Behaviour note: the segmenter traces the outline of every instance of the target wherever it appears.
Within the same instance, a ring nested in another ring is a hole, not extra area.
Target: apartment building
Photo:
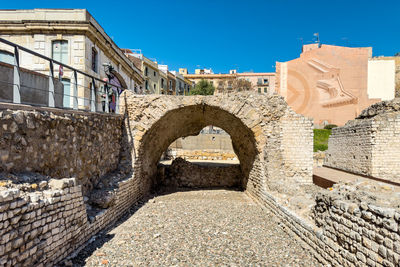
[[[196,72],[201,74],[187,74],[183,76],[190,80],[195,84],[201,80],[206,80],[210,82],[215,88],[214,94],[226,93],[233,89],[233,81],[236,79],[243,79],[248,81],[252,84],[251,89],[260,93],[267,94],[271,94],[275,93],[275,73],[237,73],[236,70],[231,70],[229,74],[218,74],[210,73],[211,69],[205,71],[200,70]]]
[[[244,79],[251,82],[253,89],[259,93],[267,94],[271,95],[275,93],[276,93],[275,88],[275,73],[265,72],[267,73],[253,73],[249,72],[247,73],[237,73],[236,76],[237,79]]]
[[[31,10],[0,10],[0,37],[25,47],[36,52],[85,72],[103,80],[108,80],[103,64],[111,64],[112,79],[110,83],[132,90],[144,81],[140,70],[130,61],[126,57],[121,50],[107,34],[90,13],[84,9],[33,9]],[[19,52],[20,65],[21,67],[48,75],[50,70],[50,64],[43,59]],[[57,77],[62,77],[64,97],[64,107],[72,107],[75,96],[70,84],[74,78],[73,72],[67,69],[62,69],[62,76],[59,72],[60,68],[55,65],[54,72]],[[77,76],[79,104],[79,108],[87,108],[91,99],[90,91],[92,80],[82,75]],[[8,45],[0,44],[0,60],[7,63],[14,63],[14,51]],[[98,98],[96,102],[101,102]]]
[[[176,95],[185,95],[185,80],[183,75],[176,71],[171,71],[172,74],[175,75],[176,79],[175,94]]]

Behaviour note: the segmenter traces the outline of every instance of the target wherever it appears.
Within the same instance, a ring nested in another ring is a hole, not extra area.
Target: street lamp
[[[111,64],[112,63],[103,63],[104,71],[109,80],[109,83],[114,76],[112,73],[114,70],[114,69]]]

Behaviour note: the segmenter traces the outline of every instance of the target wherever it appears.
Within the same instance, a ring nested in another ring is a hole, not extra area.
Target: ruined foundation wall
[[[19,264],[23,266],[52,266],[62,260],[81,246],[94,235],[115,221],[143,196],[136,182],[132,177],[118,183],[118,188],[114,190],[115,199],[113,205],[107,209],[100,212],[89,222],[81,188],[74,178],[58,180],[50,180],[48,187],[34,192],[23,192],[17,189],[9,189],[1,188],[0,193],[0,266],[15,266]]]
[[[345,126],[332,129],[332,133],[330,137],[324,165],[358,174],[366,175],[399,183],[400,179],[399,175],[400,171],[400,112],[389,112],[391,113],[380,114],[370,118],[357,119],[353,121],[348,122]]]
[[[170,153],[174,158],[178,158],[180,157],[185,159],[196,160],[220,160],[237,161],[238,159],[236,155],[233,151],[209,150],[189,150],[175,149]]]
[[[385,119],[376,121],[376,127],[377,129],[375,137],[375,145],[372,151],[371,176],[381,178],[388,179],[395,182],[400,183],[400,112],[395,112],[397,113],[386,114]]]
[[[251,129],[257,144],[256,154],[249,170],[246,193],[256,201],[280,218],[282,227],[308,244],[311,252],[325,264],[336,266],[399,266],[400,248],[399,226],[400,220],[399,203],[370,202],[377,197],[373,194],[365,200],[359,200],[364,193],[355,197],[348,193],[342,194],[342,187],[335,187],[331,191],[324,191],[313,200],[309,192],[302,190],[303,186],[313,186],[306,182],[312,178],[309,169],[312,164],[312,129],[310,120],[294,115],[290,112],[276,116],[273,109],[264,111],[260,116],[251,108],[242,109],[236,113],[241,118],[254,118],[245,124]],[[150,177],[138,176],[140,164],[150,164],[134,148],[138,148],[146,131],[157,121],[154,114],[162,117],[164,113],[150,105],[146,112],[135,109],[131,106],[136,115],[125,120],[126,140],[122,138],[123,146],[127,148],[120,159],[127,164],[137,163],[135,173],[122,180],[116,177],[111,179],[119,182],[111,192],[113,199],[108,208],[102,210],[94,217],[88,217],[83,195],[84,191],[77,179],[66,179],[50,181],[48,186],[36,188],[31,192],[22,192],[17,189],[0,188],[0,265],[13,266],[19,263],[26,266],[39,265],[54,265],[81,246],[95,234],[111,224],[147,193],[146,180]],[[313,203],[306,202],[308,208],[313,210],[314,217],[307,217],[287,205],[298,196],[304,203],[309,197]],[[188,101],[187,106],[197,105],[198,98],[160,98],[164,104],[168,100],[172,110],[182,101]],[[344,185],[345,190],[360,191],[360,185]],[[388,190],[385,185],[383,197],[391,200],[396,199],[396,194],[388,195]],[[235,140],[246,141],[252,136],[236,136]],[[155,142],[149,142],[146,152],[153,151]],[[238,147],[245,151],[247,142]],[[220,113],[222,123],[226,114]],[[78,118],[73,123],[83,123]],[[387,129],[382,125],[376,129]],[[201,129],[204,125],[199,125],[196,130]],[[166,139],[164,149],[169,144]],[[230,101],[225,106],[232,106]],[[269,119],[262,121],[262,116]],[[310,149],[309,155],[304,154]],[[241,159],[247,159],[245,154]],[[232,120],[229,125],[236,121]],[[395,135],[397,130],[392,131]]]
[[[371,166],[372,148],[374,144],[374,140],[372,138],[376,131],[376,127],[372,120],[352,121],[342,127],[333,128],[332,133],[329,138],[324,165],[330,167],[336,168],[354,173],[366,175],[371,175]]]
[[[158,179],[162,185],[178,187],[199,188],[224,187],[239,187],[242,179],[241,169],[239,164],[219,164],[209,163],[200,165],[199,163],[192,163],[180,158],[178,158],[173,161],[171,165],[159,165],[159,175]]]
[[[316,224],[321,227],[324,237],[324,243],[329,247],[328,251],[333,255],[337,254],[337,259],[340,264],[349,263],[360,266],[399,266],[400,250],[400,236],[399,232],[400,214],[400,210],[393,207],[399,204],[394,193],[393,195],[386,185],[381,193],[364,191],[359,187],[337,186],[334,190],[317,196],[314,211]],[[383,196],[383,203],[377,203],[371,199],[380,199],[379,195]],[[369,199],[365,198],[368,194],[374,197]]]
[[[27,110],[19,110],[5,109],[6,107],[23,108],[22,106],[14,106],[6,105],[0,107],[0,158],[0,171],[11,172],[36,172],[56,178],[76,177],[78,184],[82,185],[84,193],[91,189],[98,178],[107,173],[116,169],[118,165],[121,145],[122,127],[122,116],[80,112],[42,108],[38,108]]]
[[[247,193],[252,198],[281,219],[282,227],[291,234],[299,238],[311,248],[310,252],[324,264],[329,264],[333,266],[365,266],[378,267],[387,266],[394,267],[400,265],[400,236],[399,232],[400,216],[400,210],[367,201],[362,202],[337,193],[341,190],[336,188],[331,192],[325,191],[316,197],[316,201],[313,207],[314,217],[313,221],[306,220],[285,206],[267,191],[262,191],[257,195]],[[356,189],[347,185],[341,187]]]

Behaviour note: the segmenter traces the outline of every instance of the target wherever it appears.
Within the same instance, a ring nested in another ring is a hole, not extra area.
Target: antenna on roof
[[[316,42],[315,40],[316,43],[320,43],[319,33],[315,33],[313,34],[316,38]]]

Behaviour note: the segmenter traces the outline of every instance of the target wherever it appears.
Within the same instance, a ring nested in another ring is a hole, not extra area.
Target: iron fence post
[[[96,79],[92,78],[91,95],[91,109],[90,107],[91,112],[96,112],[96,102],[95,85],[95,80]]]
[[[73,74],[74,84],[73,82],[74,86],[74,91],[73,98],[74,96],[73,103],[73,109],[76,110],[78,109],[78,83],[77,74],[76,70],[74,70]]]
[[[20,80],[19,60],[19,51],[18,47],[14,47],[14,62],[13,85],[13,103],[19,104],[21,103]]]
[[[117,88],[116,99],[116,101],[115,114],[119,114],[119,88]]]
[[[109,104],[108,91],[109,89],[107,84],[104,85],[106,100],[105,98],[105,112],[108,113],[109,113]]]
[[[55,103],[54,86],[54,67],[53,62],[51,59],[49,62],[49,71],[50,73],[49,80],[48,105],[50,107],[55,107]]]

